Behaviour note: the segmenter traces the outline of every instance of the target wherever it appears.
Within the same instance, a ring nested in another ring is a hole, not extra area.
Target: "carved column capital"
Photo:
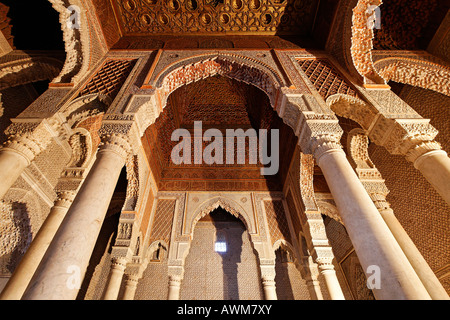
[[[22,134],[18,135],[10,135],[7,141],[3,145],[2,151],[8,151],[17,153],[27,160],[27,165],[29,165],[34,159],[42,150],[41,146],[38,142],[34,140],[30,134]]]
[[[324,247],[315,246],[312,255],[314,259],[318,265],[320,270],[333,269],[334,269],[333,263],[332,262],[334,258],[334,255],[332,251],[332,248],[328,246]]]
[[[54,206],[62,207],[65,208],[69,208],[71,205],[76,195],[76,192],[72,191],[57,191],[57,197],[55,201]]]
[[[108,151],[116,153],[126,161],[130,153],[131,155],[132,150],[129,139],[126,135],[118,133],[108,134],[102,135],[101,139],[101,143],[99,153]]]
[[[5,130],[5,134],[8,136],[8,140],[3,145],[3,150],[8,151],[15,152],[23,156],[27,160],[28,164],[43,150],[50,144],[53,138],[59,135],[58,129],[61,125],[61,120],[55,117],[55,118],[40,120],[29,120],[25,121],[22,119],[10,119],[14,122]]]
[[[334,152],[338,151],[343,152],[342,146],[340,142],[340,136],[333,134],[323,134],[313,138],[311,142],[311,150],[318,164],[322,156],[330,152]]]
[[[126,268],[127,264],[128,261],[125,258],[121,257],[115,257],[111,259],[111,269],[119,270],[123,272]]]
[[[413,155],[418,152],[411,152],[418,146],[425,143],[429,146],[437,147],[437,143],[433,141],[439,132],[430,124],[430,120],[421,118],[413,119],[392,119],[381,116],[376,122],[369,133],[369,138],[378,145],[383,146],[392,154],[397,155],[404,155],[411,154],[410,159],[413,159]]]
[[[425,155],[430,153],[439,152],[444,153],[446,152],[441,149],[441,144],[435,141],[427,141],[422,143],[421,143],[412,147],[406,154],[406,159],[411,162],[417,167],[420,163],[420,159]]]

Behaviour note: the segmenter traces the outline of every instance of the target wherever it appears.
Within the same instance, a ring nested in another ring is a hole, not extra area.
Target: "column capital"
[[[409,150],[406,154],[406,159],[411,162],[413,163],[416,168],[420,165],[421,160],[424,160],[423,156],[425,156],[428,154],[434,153],[436,152],[445,153],[445,151],[443,151],[441,146],[439,142],[433,141],[427,141],[419,144],[415,145],[411,148]]]
[[[318,164],[322,156],[330,152],[343,152],[342,146],[340,142],[340,135],[335,134],[331,133],[332,134],[322,134],[312,138],[311,143],[311,150],[314,157]]]
[[[14,152],[20,155],[27,161],[28,166],[34,159],[42,150],[42,146],[35,140],[33,138],[31,134],[18,134],[16,135],[10,135],[7,141],[3,144],[2,151],[7,151]]]
[[[111,259],[111,268],[119,269],[123,271],[124,271],[126,267],[128,262],[127,259],[126,259],[122,257],[115,257]]]
[[[107,151],[115,152],[117,154],[122,157],[125,162],[129,156],[132,152],[131,144],[127,136],[123,134],[119,133],[113,133],[111,134],[105,134],[101,136],[101,142],[100,146],[99,153]]]
[[[408,119],[394,119],[381,116],[376,122],[368,134],[370,139],[376,144],[385,147],[391,154],[398,155],[404,155],[411,154],[411,158],[416,152],[411,153],[412,150],[424,143],[428,144],[433,143],[436,147],[437,143],[433,141],[439,132],[430,124],[430,120],[422,118]]]
[[[57,197],[54,203],[54,207],[55,206],[66,208],[69,208],[71,205],[76,195],[76,192],[74,191],[57,191]]]
[[[320,270],[332,268],[334,269],[333,263],[332,262],[334,258],[334,255],[332,251],[332,248],[328,246],[324,247],[315,246],[313,250],[312,255],[314,259],[318,265]]]
[[[53,138],[59,136],[59,129],[62,123],[58,116],[46,119],[10,119],[13,123],[5,130],[5,134],[8,136],[8,140],[3,144],[3,150],[9,150],[21,154],[30,164],[37,155],[49,145]]]
[[[142,274],[136,273],[125,273],[125,280],[127,284],[128,285],[137,286],[137,285],[139,281],[142,277]]]

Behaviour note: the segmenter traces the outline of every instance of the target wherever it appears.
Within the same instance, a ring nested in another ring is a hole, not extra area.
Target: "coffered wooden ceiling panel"
[[[295,35],[299,36],[309,34],[313,27],[319,1],[313,0],[111,0],[114,5],[119,25],[124,35],[175,34],[238,34]]]

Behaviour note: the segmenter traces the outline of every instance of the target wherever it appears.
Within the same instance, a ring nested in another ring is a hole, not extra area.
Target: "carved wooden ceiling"
[[[315,0],[169,0],[165,1],[159,0],[113,0],[122,32],[127,35],[146,34],[203,34],[207,33],[248,34],[288,34],[303,35],[311,31],[319,2]]]

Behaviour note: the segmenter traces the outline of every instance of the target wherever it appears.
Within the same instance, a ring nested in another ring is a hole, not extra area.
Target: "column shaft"
[[[64,198],[58,200],[52,208],[49,214],[29,247],[19,263],[4,289],[0,295],[0,300],[20,300],[45,253],[62,222],[74,197],[74,193],[65,193]]]
[[[340,212],[347,231],[363,268],[367,272],[370,266],[377,266],[381,269],[379,276],[381,283],[380,289],[372,289],[376,299],[430,299],[429,295],[412,267],[370,198],[353,169],[347,160],[345,154],[341,149],[334,148],[323,151],[316,155],[316,159],[325,177],[338,209]]]
[[[395,216],[393,210],[389,208],[380,211],[381,215],[399,244],[414,269],[433,300],[448,300],[449,296],[446,292],[441,283],[411,239]]]
[[[41,299],[45,300],[52,299],[75,299],[86,270],[106,213],[122,168],[125,163],[125,156],[113,149],[103,149],[98,152],[96,160],[66,216],[61,226],[58,230],[30,284],[24,295],[24,299]]]
[[[345,300],[345,298],[338,280],[333,265],[325,267],[323,266],[318,266],[321,270],[321,274],[324,276],[328,291],[332,300]]]
[[[262,280],[264,293],[265,297],[265,300],[277,300],[276,285],[275,280],[271,279],[264,279]]]
[[[111,265],[109,277],[107,285],[105,289],[103,299],[106,300],[117,300],[124,273],[126,266],[126,260],[118,258],[113,260]]]
[[[446,203],[450,205],[450,159],[445,151],[439,150],[433,150],[419,157],[414,161],[414,165],[423,175],[430,183],[436,190],[446,202]]]
[[[181,282],[181,278],[176,276],[169,276],[169,281],[168,296],[168,300],[179,300],[180,298],[180,292]]]
[[[122,300],[134,300],[139,278],[134,275],[128,275],[126,282],[126,284],[123,297],[122,296]]]
[[[25,156],[20,153],[13,150],[6,149],[0,152],[0,182],[0,200],[4,197],[6,193],[9,189],[19,177],[22,173],[25,168],[30,164],[29,160]]]

